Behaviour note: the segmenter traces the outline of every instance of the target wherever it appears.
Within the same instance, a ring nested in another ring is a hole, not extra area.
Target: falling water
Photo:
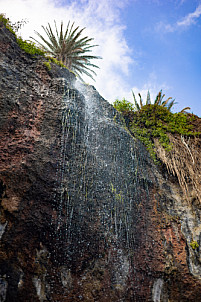
[[[69,171],[71,168],[69,160],[69,154],[76,152],[76,137],[79,126],[78,115],[74,113],[76,105],[75,98],[75,90],[71,88],[65,79],[60,79],[60,83],[59,83],[62,94],[61,115],[61,127],[60,150],[56,168],[55,185],[56,183],[55,189],[54,198],[53,198],[55,206],[56,216],[52,218],[52,223],[55,227],[53,237],[56,238],[55,255],[54,254],[55,260],[57,260],[60,244],[64,238],[66,241],[70,235],[71,223],[73,215],[74,208],[71,202],[70,197],[68,191],[68,184],[66,180],[66,176],[69,175]]]
[[[64,90],[62,100],[60,152],[56,169],[54,202],[56,215],[51,219],[54,230],[53,236],[56,241],[54,252],[54,258],[64,269],[61,274],[63,284],[68,284],[71,279],[70,271],[76,270],[83,266],[81,258],[86,257],[85,262],[92,258],[104,258],[104,250],[108,247],[107,261],[108,265],[113,267],[114,272],[111,281],[116,289],[125,287],[128,281],[129,271],[135,272],[135,265],[133,254],[141,239],[136,237],[137,229],[141,219],[141,203],[148,202],[149,197],[148,184],[150,180],[145,168],[145,162],[147,155],[139,142],[135,141],[125,128],[114,108],[105,101],[96,91],[93,87],[82,84],[77,81],[74,87],[63,81]],[[65,280],[64,275],[70,276]]]
[[[7,222],[3,224],[0,223],[0,241],[5,231],[7,224]]]
[[[6,295],[8,284],[8,282],[6,280],[6,276],[2,277],[0,277],[0,300],[1,302],[5,302],[6,300]]]
[[[153,302],[158,302],[162,301],[160,300],[163,284],[164,283],[163,279],[160,278],[158,279],[154,282],[152,293],[153,293]]]

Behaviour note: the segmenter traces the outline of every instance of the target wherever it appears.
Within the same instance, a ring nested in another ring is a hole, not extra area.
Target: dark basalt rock
[[[201,301],[201,282],[200,249],[193,249],[189,243],[193,240],[200,241],[200,210],[185,202],[177,180],[171,178],[154,165],[143,145],[132,137],[126,128],[121,117],[109,103],[103,99],[93,87],[79,83],[73,74],[65,69],[51,63],[51,71],[46,70],[43,57],[31,57],[18,47],[14,35],[2,26],[0,30],[0,127],[1,131],[0,148],[0,302],[20,301],[98,301],[102,302],[117,301],[169,301],[174,302]]]

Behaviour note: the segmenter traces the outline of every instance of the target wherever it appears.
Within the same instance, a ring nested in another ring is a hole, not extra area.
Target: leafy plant
[[[13,30],[12,25],[9,19],[10,18],[6,18],[5,14],[0,14],[0,23],[3,23],[6,28],[15,35],[16,35],[14,29]]]
[[[127,101],[124,97],[122,100],[116,99],[114,103],[113,104],[114,108],[119,111],[122,112],[129,111],[127,112],[131,111],[134,111],[134,106],[131,102]]]
[[[49,61],[50,62],[54,63],[55,64],[56,64],[61,67],[66,68],[66,66],[60,61],[59,61],[56,59],[50,56],[46,56],[46,57]]]
[[[17,37],[17,42],[21,49],[25,51],[27,53],[33,55],[40,55],[44,56],[45,53],[39,48],[34,44],[36,43],[25,41],[27,40],[23,40],[20,36],[18,39]]]
[[[129,127],[129,123],[131,118],[132,118],[132,115],[135,109],[133,104],[125,99],[124,97],[122,101],[121,101],[117,99],[115,101],[113,104],[114,108],[120,112],[121,112],[125,121],[127,127]]]
[[[18,33],[18,32],[24,25],[28,23],[29,22],[25,19],[22,19],[22,20],[12,23],[11,22],[11,26],[14,32],[17,33]]]
[[[170,111],[175,104],[175,100],[176,99],[172,100],[172,97],[167,98],[169,99],[164,100],[165,94],[162,94],[162,90],[160,90],[156,97],[154,102],[153,104],[158,105],[164,107],[165,107]],[[132,90],[132,93],[135,105],[135,109],[138,110],[142,109],[143,107],[144,106],[152,104],[151,101],[150,94],[150,93],[148,90],[146,101],[144,105],[143,102],[140,92],[139,95],[138,93],[140,99],[139,104],[137,101],[134,93]],[[189,110],[192,108],[188,107],[185,107],[185,108],[180,111],[182,112],[186,112],[184,111]]]
[[[50,70],[51,70],[50,60],[49,62],[45,62],[43,63],[49,71]]]
[[[190,243],[190,247],[191,246],[193,250],[197,249],[199,246],[198,242],[194,240]]]
[[[17,32],[23,25],[27,23],[27,21],[25,20],[18,21],[14,23],[11,23],[11,22],[8,17],[7,19],[4,14],[0,14],[0,22],[2,22],[7,29],[15,35],[19,47],[27,53],[33,55],[40,55],[44,56],[45,53],[32,42],[24,40],[21,37],[17,36]]]
[[[11,22],[8,17],[7,19],[4,13],[3,15],[1,12],[0,17],[0,22],[2,22],[9,30],[15,34],[19,31],[19,29],[27,23],[29,22],[25,19],[23,19],[19,21],[12,23]]]
[[[100,57],[87,54],[97,45],[90,45],[90,42],[94,39],[87,37],[89,36],[81,37],[82,32],[85,28],[79,30],[79,26],[74,29],[74,22],[70,27],[70,20],[68,23],[67,27],[65,31],[63,31],[63,22],[61,22],[60,32],[58,31],[57,26],[54,20],[55,26],[56,35],[54,34],[49,22],[47,27],[42,26],[43,29],[48,37],[44,37],[39,33],[35,31],[36,35],[41,39],[43,43],[33,38],[32,39],[37,42],[40,47],[45,51],[45,53],[60,61],[68,68],[75,72],[81,80],[81,76],[83,73],[92,78],[93,80],[93,75],[96,75],[95,71],[91,68],[97,68],[99,67],[91,63],[91,59],[100,59]]]
[[[2,23],[6,26],[7,25],[9,21],[5,16],[6,15],[1,13],[0,16],[0,22]]]
[[[156,163],[158,162],[156,157],[154,139],[157,138],[160,144],[166,151],[170,151],[172,147],[169,140],[168,133],[176,133],[181,135],[185,135],[189,136],[199,134],[192,131],[192,127],[190,123],[190,118],[183,112],[177,113],[173,113],[169,110],[172,108],[173,101],[172,100],[169,106],[168,103],[171,98],[169,98],[165,101],[163,101],[164,95],[162,95],[162,91],[160,91],[156,98],[154,103],[152,105],[151,103],[149,91],[147,95],[147,100],[144,106],[142,102],[141,96],[139,93],[140,99],[139,103],[136,101],[134,93],[133,94],[135,106],[129,102],[124,99],[121,101],[117,100],[114,102],[114,106],[117,110],[121,112],[126,122],[127,126],[131,132],[136,138],[140,139],[149,151],[152,157]]]
[[[196,135],[191,130],[191,126],[189,123],[187,115],[183,113],[173,113],[168,110],[165,106],[154,104],[150,104],[148,105],[144,105],[140,111],[134,112],[130,125],[130,129],[133,134],[142,141],[150,152],[154,160],[156,160],[156,157],[154,149],[155,148],[154,143],[154,138],[159,138],[159,143],[163,146],[166,151],[171,151],[172,147],[169,141],[168,133],[177,133],[181,135]]]

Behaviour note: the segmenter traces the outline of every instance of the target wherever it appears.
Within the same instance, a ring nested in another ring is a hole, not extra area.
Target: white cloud
[[[190,13],[186,16],[180,21],[177,22],[177,26],[180,27],[187,27],[196,22],[196,18],[197,20],[201,15],[201,4],[200,4],[193,13]]]
[[[137,101],[139,104],[139,96],[138,94],[140,93],[144,104],[146,102],[148,90],[150,92],[151,100],[152,104],[153,103],[160,89],[161,90],[162,88],[163,93],[165,93],[167,98],[169,97],[168,93],[169,93],[172,87],[168,86],[166,83],[162,83],[158,78],[156,73],[154,72],[153,72],[149,74],[146,82],[140,86],[127,87],[129,86],[128,85],[122,86],[118,80],[118,78],[116,83],[114,83],[114,86],[117,87],[116,93],[114,96],[114,93],[111,100],[114,102],[115,98],[121,99],[120,100],[124,98],[129,101],[133,103],[134,103],[132,92],[133,91],[135,95]]]
[[[162,90],[164,94],[165,93],[167,97],[169,97],[167,94],[171,87],[170,87],[165,83],[161,83],[157,76],[155,72],[153,72],[149,74],[149,76],[147,82],[140,87],[138,87],[134,86],[132,89],[135,95],[137,101],[139,100],[138,93],[140,93],[144,104],[146,102],[148,90],[150,92],[151,102],[153,103],[155,99],[157,94],[158,94],[159,90]]]
[[[155,28],[157,32],[161,33],[165,33],[172,32],[176,31],[176,29],[175,25],[167,24],[166,24],[162,21],[158,23],[157,24]]]
[[[192,25],[193,24],[195,24],[197,19],[201,16],[201,5],[200,3],[193,13],[190,13],[183,18],[179,21],[178,21],[174,24],[167,24],[161,21],[156,26],[156,30],[159,32],[174,32],[180,29],[183,29],[188,27]]]
[[[126,4],[128,0],[76,0],[72,1],[54,0],[0,0],[1,10],[13,22],[27,18],[29,22],[21,30],[21,35],[28,40],[30,36],[34,36],[34,30],[44,34],[41,25],[46,26],[48,22],[53,25],[53,19],[59,25],[61,20],[67,25],[68,20],[75,21],[75,25],[80,26],[80,28],[86,27],[83,34],[94,38],[93,44],[100,45],[93,50],[93,54],[101,56],[103,60],[98,60],[93,62],[101,67],[98,71],[96,68],[97,75],[95,84],[88,78],[84,78],[89,83],[95,86],[104,98],[113,101],[116,96],[116,92],[129,89],[125,79],[129,72],[129,66],[132,64],[131,53],[124,36],[124,27],[121,23],[119,18],[121,10]]]

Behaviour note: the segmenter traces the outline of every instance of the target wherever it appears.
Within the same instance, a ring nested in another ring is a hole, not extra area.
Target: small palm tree
[[[175,103],[175,99],[171,101],[172,97],[170,97],[164,101],[163,100],[164,96],[165,98],[165,94],[162,94],[162,89],[157,95],[155,100],[153,104],[160,106],[165,107],[170,111],[173,106]],[[147,97],[145,105],[143,105],[142,98],[140,93],[138,93],[140,99],[140,103],[138,103],[135,97],[135,95],[133,91],[132,92],[134,101],[136,109],[137,110],[139,111],[143,106],[147,105],[151,105],[151,103],[150,94],[148,90]],[[192,109],[190,107],[186,107],[179,112],[183,113],[187,110],[188,110]]]
[[[79,30],[79,26],[74,29],[74,21],[70,27],[70,20],[64,33],[63,28],[63,22],[61,22],[60,32],[58,32],[57,26],[54,20],[55,25],[56,35],[54,34],[49,22],[47,27],[42,26],[48,38],[44,38],[41,34],[36,31],[35,32],[44,43],[44,44],[34,38],[30,37],[39,44],[46,53],[47,54],[52,56],[63,63],[65,66],[75,72],[76,75],[82,80],[81,76],[82,72],[93,79],[92,74],[96,75],[95,71],[90,68],[100,68],[90,62],[93,59],[100,59],[100,57],[98,56],[89,55],[88,53],[92,51],[90,50],[97,45],[90,45],[90,42],[94,39],[87,36],[83,37],[80,36],[85,28]]]

